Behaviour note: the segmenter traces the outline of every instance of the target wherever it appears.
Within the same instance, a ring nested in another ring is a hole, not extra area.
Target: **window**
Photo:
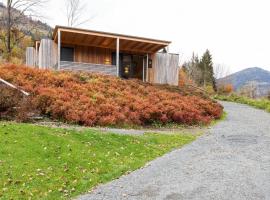
[[[61,61],[67,61],[74,62],[74,48],[70,47],[61,47]]]

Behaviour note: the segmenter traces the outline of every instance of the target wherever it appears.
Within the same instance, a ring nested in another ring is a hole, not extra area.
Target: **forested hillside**
[[[35,40],[40,40],[41,38],[48,37],[52,34],[52,28],[47,24],[42,22],[37,18],[33,18],[34,15],[29,15],[24,11],[27,7],[23,10],[19,10],[14,6],[10,5],[10,12],[4,4],[0,3],[0,58],[0,62],[10,62],[20,64],[24,63],[25,55],[25,50],[27,46],[32,46]],[[28,5],[31,9],[31,3],[29,0]]]

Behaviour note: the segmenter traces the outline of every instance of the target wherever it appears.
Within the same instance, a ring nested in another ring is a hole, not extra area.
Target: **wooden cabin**
[[[26,54],[26,64],[29,66],[34,66],[42,69],[46,69],[83,71],[103,73],[116,76],[123,78],[136,78],[147,82],[165,84],[178,85],[178,65],[179,55],[167,53],[167,51],[170,41],[159,40],[133,36],[111,33],[89,30],[60,26],[56,26],[52,38],[48,39],[43,39],[35,43],[35,47],[28,47]]]

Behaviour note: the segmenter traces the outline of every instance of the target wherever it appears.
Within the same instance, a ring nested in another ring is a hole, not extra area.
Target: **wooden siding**
[[[157,53],[155,57],[154,70],[154,83],[162,84],[177,85],[178,85],[179,64],[179,55],[175,54],[163,53]]]
[[[112,53],[114,52],[116,52],[111,49],[100,48],[96,47],[84,46],[77,46],[78,45],[74,46],[75,53],[74,58],[75,62],[90,63],[100,64],[104,64],[111,65],[112,63]]]
[[[95,47],[91,46],[79,45],[73,45],[66,43],[62,43],[61,46],[66,47],[74,47],[74,62],[70,63],[60,62],[62,70],[76,70],[106,73],[106,74],[115,75],[117,72],[116,66],[112,66],[112,54],[116,51],[115,49]],[[175,54],[163,53],[152,53],[148,54],[150,59],[152,59],[152,68],[148,68],[145,78],[146,81],[152,83],[178,85],[178,79],[179,67],[178,65],[179,55]],[[57,44],[52,40],[47,39],[43,39],[38,50],[39,58],[38,66],[43,69],[54,68],[57,66],[58,61]],[[32,55],[33,49],[29,47],[28,57],[32,58],[33,54]],[[129,52],[132,54],[140,55],[140,54],[145,56],[147,54],[135,53]],[[120,53],[127,53],[128,51],[121,50]],[[28,59],[29,64],[33,64],[33,61]]]

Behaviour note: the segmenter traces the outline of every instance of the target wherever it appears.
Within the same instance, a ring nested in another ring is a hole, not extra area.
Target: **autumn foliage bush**
[[[119,78],[98,74],[62,72],[36,69],[13,65],[0,66],[0,77],[20,87],[26,91],[31,93],[31,101],[33,109],[37,109],[43,114],[53,119],[90,126],[101,125],[101,126],[112,125],[147,125],[156,122],[165,123],[172,122],[184,124],[206,124],[213,120],[221,117],[223,108],[216,102],[208,99],[204,99],[199,96],[189,96],[181,94],[172,89],[168,86],[157,86],[145,83],[138,80],[123,80]]]
[[[221,84],[223,85],[219,85],[218,88],[218,93],[221,94],[226,94],[224,95],[228,94],[231,94],[234,90],[233,85],[231,84]]]
[[[192,82],[188,77],[186,73],[183,69],[182,67],[179,71],[178,77],[179,79],[178,85],[181,87],[192,84]]]

